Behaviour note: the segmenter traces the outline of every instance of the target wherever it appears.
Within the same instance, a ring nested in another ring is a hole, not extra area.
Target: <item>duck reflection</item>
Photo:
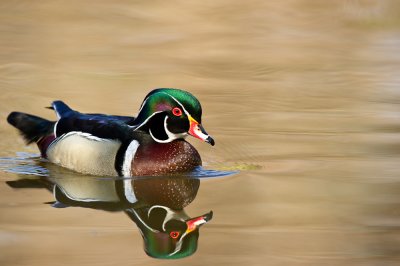
[[[124,211],[131,220],[135,222],[143,238],[145,252],[150,256],[155,258],[168,259],[182,258],[193,254],[197,248],[200,226],[211,220],[213,213],[211,212],[193,218],[186,214],[184,208],[190,204],[195,198],[200,185],[200,180],[186,177],[157,177],[134,179],[103,179],[77,176],[56,178],[51,175],[48,177],[42,177],[38,179],[22,179],[15,181],[7,181],[8,185],[14,188],[31,188],[44,187],[53,192],[55,199],[52,206],[59,208],[71,206],[76,206],[111,211]]]

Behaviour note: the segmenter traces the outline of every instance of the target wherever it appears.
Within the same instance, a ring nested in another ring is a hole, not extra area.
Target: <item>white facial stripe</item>
[[[168,117],[166,114],[164,121],[164,129],[168,137],[168,139],[175,139],[175,135],[171,132],[168,130],[167,125],[167,121]]]
[[[177,244],[175,249],[173,253],[169,254],[169,256],[171,256],[175,254],[181,250],[184,238],[189,234],[187,230],[181,237],[178,243]],[[196,226],[197,227],[207,222],[203,219],[204,220],[199,220],[194,223]]]
[[[182,109],[186,115],[191,117],[190,113],[186,110],[183,104],[173,96],[168,93],[164,92],[161,92],[167,95],[173,99]],[[133,129],[136,130],[138,129],[148,122],[149,119],[156,114],[161,112],[163,111],[156,111],[147,118],[143,123],[138,126],[137,126]],[[142,104],[139,110],[138,114],[140,114],[140,113],[145,105],[149,97],[147,97]]]
[[[145,223],[137,213],[134,209],[129,209],[125,210],[135,215],[136,217],[146,228],[155,233],[159,233],[159,231],[152,228]]]
[[[137,125],[134,129],[135,131],[147,123],[149,120],[151,118],[155,115],[162,112],[163,111],[158,111],[153,113],[143,122],[143,123],[138,126]]]
[[[188,117],[190,116],[189,112],[184,108],[183,104],[180,103],[176,98],[169,94],[165,92],[162,92],[169,96],[182,107],[183,110]]]
[[[180,105],[187,116],[191,115],[189,113],[184,107],[176,98],[169,94],[165,92],[162,92],[165,94],[169,96],[176,102]],[[149,119],[156,114],[161,112],[163,111],[157,111],[152,114],[141,124],[134,129],[135,130],[141,127],[148,122]],[[145,99],[140,108],[138,113],[139,115],[145,105],[149,97]]]
[[[163,231],[165,232],[166,230],[165,226],[167,222],[174,218],[176,219],[178,218],[175,212],[173,211],[169,208],[165,206],[157,205],[155,205],[151,207],[148,212],[148,217],[150,216],[150,212],[155,208],[161,208],[165,210],[166,210],[167,213],[165,218],[164,219],[162,226]],[[175,250],[168,256],[171,256],[175,254],[181,250],[184,238],[188,235],[188,234],[187,230],[181,237],[177,243]],[[179,218],[180,221],[185,221],[183,218]],[[199,221],[199,225],[200,224],[203,222]],[[197,221],[196,224],[197,226]]]
[[[172,219],[176,216],[174,211],[173,211],[169,208],[165,206],[157,205],[153,205],[148,211],[148,217],[149,217],[152,210],[156,208],[160,208],[164,209],[167,213],[162,225],[162,229],[165,231],[166,231],[165,227],[166,223]],[[181,219],[179,219],[183,221],[185,220]]]
[[[175,252],[173,252],[170,254],[168,255],[171,256],[175,254],[181,250],[184,238],[185,238],[188,233],[186,231],[181,237],[176,245],[176,247],[174,251]]]
[[[185,137],[187,134],[185,133],[175,134],[169,131],[167,126],[167,122],[168,116],[166,116],[164,120],[164,127],[165,131],[168,136],[169,137],[167,138],[172,140]]]
[[[173,133],[168,130],[167,125],[167,121],[168,117],[166,114],[164,121],[164,129],[168,137],[168,139],[164,140],[157,139],[152,133],[150,128],[149,131],[149,132],[151,136],[156,142],[163,143],[167,143],[172,141],[176,139],[185,137],[187,135],[186,133],[176,134]]]
[[[145,105],[148,99],[148,96],[143,102],[140,108],[138,113],[140,113]]]
[[[169,141],[167,140],[161,140],[157,139],[152,133],[150,128],[149,130],[149,133],[152,138],[157,142],[162,143],[166,143]]]
[[[182,246],[183,240],[189,233],[186,231],[181,237],[178,243],[177,244],[175,249],[173,253],[169,254],[169,256],[171,256],[175,254],[181,250]],[[206,220],[202,219],[203,220],[199,220],[195,222],[194,221],[194,226],[195,224],[197,228],[198,226],[203,224],[207,222]]]
[[[167,114],[164,120],[164,130],[168,137],[166,140],[161,140],[156,138],[151,131],[151,129],[149,129],[149,133],[153,139],[157,142],[162,143],[167,143],[172,141],[176,139],[183,138],[187,136],[187,133],[185,133],[175,134],[169,131],[167,127],[167,121],[168,117]],[[172,98],[182,109],[188,117],[191,117],[190,113],[186,110],[182,103],[179,102],[176,98],[169,94],[165,92],[161,92]],[[138,126],[137,126],[133,129],[136,130],[140,128],[148,122],[154,115],[162,112],[163,111],[159,111],[152,113],[145,121]],[[148,99],[147,97],[140,108],[139,113],[141,112],[144,106]],[[205,136],[200,130],[199,132],[195,132],[201,137]]]

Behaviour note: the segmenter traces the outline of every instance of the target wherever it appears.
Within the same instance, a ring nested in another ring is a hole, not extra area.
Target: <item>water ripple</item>
[[[19,152],[16,157],[4,157],[0,158],[0,170],[11,173],[25,175],[29,175],[49,177],[50,173],[49,169],[37,164],[43,161],[37,154]],[[232,175],[238,173],[238,170],[230,171],[232,170],[225,171],[206,169],[202,167],[198,167],[190,172],[179,176],[188,178],[203,179],[208,178],[223,177]],[[142,179],[151,178],[154,176],[142,176],[138,177],[136,176],[132,179]],[[97,177],[103,179],[113,179],[116,177]],[[63,173],[57,173],[57,178],[63,177]],[[81,174],[76,173],[76,177],[81,178]],[[64,175],[69,177],[71,175]]]

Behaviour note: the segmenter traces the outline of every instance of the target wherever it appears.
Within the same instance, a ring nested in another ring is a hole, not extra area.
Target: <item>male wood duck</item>
[[[209,136],[201,125],[202,108],[199,101],[190,93],[179,89],[162,88],[151,91],[145,98],[136,117],[99,114],[84,114],[73,110],[61,101],[53,101],[51,109],[55,110],[58,121],[51,121],[35,116],[19,112],[12,112],[7,119],[10,124],[17,128],[28,143],[36,142],[43,158],[47,159],[51,162],[84,174],[116,176],[149,176],[188,172],[202,164],[200,156],[196,149],[190,144],[184,140],[186,136],[190,135],[214,146],[214,140]]]

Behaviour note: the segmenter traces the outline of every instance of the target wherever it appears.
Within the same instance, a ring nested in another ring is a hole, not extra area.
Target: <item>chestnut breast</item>
[[[175,140],[175,141],[168,143],[149,142],[144,145],[139,145],[135,154],[134,159],[132,162],[131,172],[132,176],[154,176],[168,174],[189,172],[198,166],[202,165],[201,157],[196,149],[189,143],[183,140]]]

